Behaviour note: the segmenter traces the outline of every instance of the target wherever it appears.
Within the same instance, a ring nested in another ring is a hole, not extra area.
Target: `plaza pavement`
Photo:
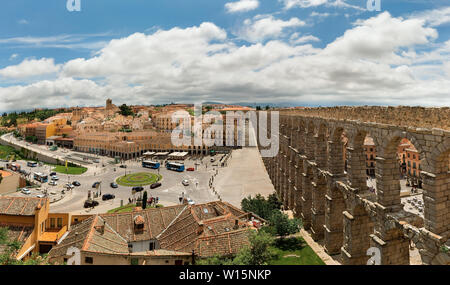
[[[241,149],[233,150],[232,154],[228,162],[228,166],[223,168],[219,168],[218,174],[214,179],[214,187],[222,199],[222,200],[230,203],[240,208],[240,204],[242,199],[250,195],[255,196],[256,194],[260,194],[266,197],[274,192],[275,190],[269,177],[266,171],[261,157],[257,147],[244,147]]]

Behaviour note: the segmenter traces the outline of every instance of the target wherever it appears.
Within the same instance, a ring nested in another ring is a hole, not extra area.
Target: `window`
[[[413,162],[413,168],[416,169],[416,162]]]
[[[132,258],[131,261],[131,265],[139,265],[139,259],[137,258]]]
[[[93,264],[93,257],[85,257],[85,263],[88,264]]]
[[[154,242],[150,242],[149,245],[149,250],[151,251],[156,249],[156,243]]]
[[[55,228],[55,218],[50,218],[50,228]]]
[[[57,227],[60,228],[62,227],[62,218],[57,218]]]

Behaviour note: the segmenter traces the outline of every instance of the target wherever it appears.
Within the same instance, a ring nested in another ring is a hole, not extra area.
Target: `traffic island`
[[[116,179],[116,183],[122,186],[131,187],[140,186],[144,186],[152,184],[157,182],[161,180],[162,176],[157,174],[141,172],[142,173],[133,173],[122,176]]]

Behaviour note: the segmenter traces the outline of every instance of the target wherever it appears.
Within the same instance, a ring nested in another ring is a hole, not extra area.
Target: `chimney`
[[[204,230],[204,225],[202,221],[201,223],[200,221],[199,226],[197,230],[197,234],[199,235],[202,234]]]

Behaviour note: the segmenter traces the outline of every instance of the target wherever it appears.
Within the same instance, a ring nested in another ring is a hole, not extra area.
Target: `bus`
[[[35,173],[34,174],[34,179],[42,183],[44,183],[48,181],[48,176],[44,174],[37,172]]]
[[[177,163],[171,162],[167,162],[166,164],[166,168],[169,170],[173,170],[175,171],[182,172],[186,169],[185,168],[184,164]]]
[[[142,167],[155,169],[159,169],[160,168],[160,164],[159,162],[144,160],[142,163]]]
[[[29,161],[27,163],[28,168],[29,167],[37,167],[38,165],[38,163],[37,162]]]

